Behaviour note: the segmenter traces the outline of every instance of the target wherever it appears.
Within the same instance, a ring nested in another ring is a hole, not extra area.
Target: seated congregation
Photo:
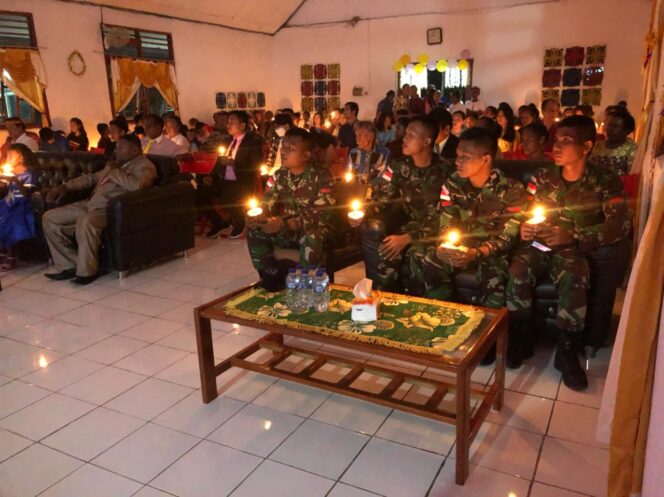
[[[161,187],[162,204],[173,209],[195,209],[197,224],[209,239],[246,237],[253,265],[265,286],[281,288],[288,269],[298,264],[327,268],[331,275],[346,264],[363,261],[366,275],[378,290],[510,310],[507,367],[517,368],[534,353],[539,299],[553,302],[551,332],[557,341],[555,364],[568,388],[582,391],[588,384],[578,354],[593,355],[606,339],[616,287],[622,282],[629,257],[632,217],[621,178],[628,174],[635,154],[634,119],[623,104],[607,107],[600,131],[587,108],[565,109],[563,119],[558,101],[545,100],[540,111],[534,104],[520,106],[516,115],[508,103],[485,107],[475,86],[464,105],[456,92],[448,102],[439,92],[404,85],[398,92],[388,91],[372,120],[358,120],[359,108],[355,101],[331,112],[297,113],[289,109],[272,112],[215,112],[213,126],[191,118],[187,127],[176,114],[135,116],[133,131],[123,115],[96,127],[102,139],[85,155],[91,167],[71,167],[90,146],[82,121],[71,118],[69,135],[47,128],[31,134],[17,118],[4,121],[10,136],[2,151],[4,166],[0,186],[0,244],[3,272],[15,268],[25,241],[42,240],[54,265],[44,276],[85,285],[95,280],[104,270],[100,255],[105,244],[113,250],[144,250],[125,236],[123,249],[104,237],[111,225],[137,225],[143,233],[155,228],[141,217],[140,207],[117,222],[119,200],[137,194],[147,206],[149,188],[167,184],[162,159],[178,165],[174,177],[179,197]],[[193,247],[194,215],[190,221],[182,220],[182,230],[191,234],[183,244],[168,244],[171,255]],[[253,196],[263,213],[249,218],[245,206]],[[364,216],[348,217],[350,200],[360,201]],[[154,252],[134,264],[139,267],[167,254]],[[554,296],[542,297],[541,282],[549,281]],[[495,348],[482,361],[490,364],[495,356]],[[351,253],[341,258],[336,250]],[[38,199],[44,211],[34,208]]]

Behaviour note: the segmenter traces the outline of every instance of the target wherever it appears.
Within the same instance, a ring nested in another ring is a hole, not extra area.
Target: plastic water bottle
[[[329,278],[323,267],[317,271],[313,284],[313,307],[318,312],[324,312],[328,309],[329,303],[329,294],[328,290],[329,286]]]
[[[300,284],[301,291],[300,293],[304,310],[308,310],[312,306],[313,302],[313,276],[312,271],[303,268],[301,272],[301,286]]]
[[[285,296],[286,305],[289,309],[293,310],[296,306],[296,301],[298,297],[298,285],[299,283],[297,274],[295,268],[290,268],[287,275],[285,282],[286,289]]]

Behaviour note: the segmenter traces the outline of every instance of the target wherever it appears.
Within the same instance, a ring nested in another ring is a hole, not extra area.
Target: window
[[[407,71],[404,68],[398,75],[398,89],[404,84],[414,85],[419,89],[427,88],[432,84],[444,94],[447,95],[454,89],[459,89],[463,92],[472,85],[473,60],[469,59],[469,67],[466,69],[448,69],[442,73],[435,70],[434,71],[426,70],[418,74],[413,70]]]
[[[111,57],[128,57],[133,59],[153,61],[174,62],[172,43],[172,36],[168,33],[156,32],[126,27],[103,24],[101,26],[105,55],[108,79],[112,103],[113,85],[111,70]],[[142,85],[126,107],[120,111],[113,109],[114,115],[119,113],[128,118],[133,118],[137,113],[146,114],[151,113],[159,115],[174,109],[169,106],[156,88],[149,88]]]
[[[11,48],[22,48],[38,50],[32,15],[27,13],[8,12],[0,11],[0,49]],[[48,112],[44,115],[17,95],[6,83],[12,84],[11,77],[7,71],[3,69],[0,80],[0,129],[4,129],[3,120],[9,117],[18,117],[23,120],[28,127],[41,127],[44,118],[49,121]],[[44,102],[46,102],[46,97],[44,93]]]

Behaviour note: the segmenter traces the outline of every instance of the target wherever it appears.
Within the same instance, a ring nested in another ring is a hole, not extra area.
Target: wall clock
[[[432,28],[427,30],[427,41],[428,45],[442,44],[442,28]]]

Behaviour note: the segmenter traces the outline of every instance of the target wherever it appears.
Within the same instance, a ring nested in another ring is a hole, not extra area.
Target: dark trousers
[[[244,220],[244,205],[251,193],[251,189],[237,181],[229,181],[218,179],[209,176],[198,183],[198,188],[196,193],[197,205],[198,211],[209,219],[214,229],[226,224],[215,208],[215,203],[229,213],[230,217],[230,223],[235,226],[241,225]]]

